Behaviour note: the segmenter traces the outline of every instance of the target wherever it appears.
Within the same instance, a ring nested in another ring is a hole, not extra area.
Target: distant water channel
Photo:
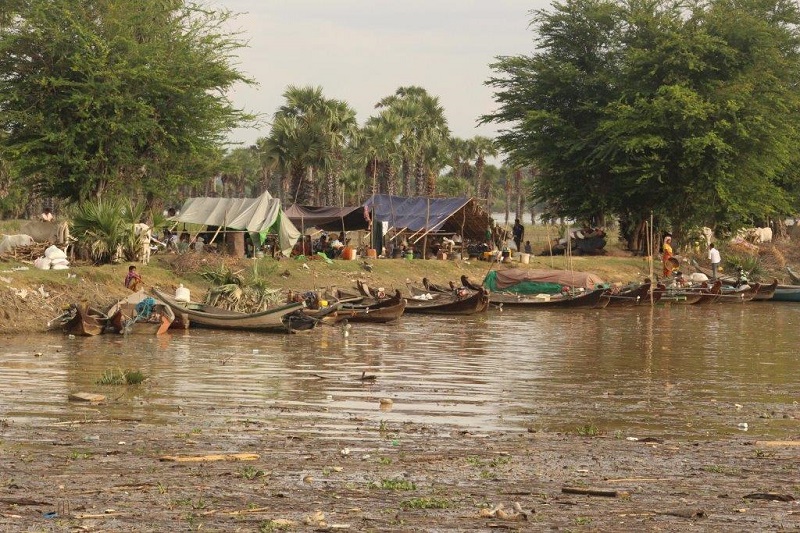
[[[158,338],[111,335],[73,339],[58,335],[0,337],[0,418],[12,423],[35,424],[94,416],[141,419],[167,424],[179,417],[197,417],[198,424],[250,418],[265,423],[287,417],[297,421],[297,427],[335,437],[349,429],[348,419],[452,425],[471,431],[510,430],[572,431],[587,424],[615,436],[680,436],[690,438],[711,438],[738,433],[743,422],[753,438],[797,436],[800,393],[800,305],[751,302],[745,305],[685,306],[628,309],[539,311],[505,310],[467,318],[408,316],[391,326],[354,325],[346,338],[339,328],[325,327],[310,334],[287,336],[192,330]],[[96,380],[109,369],[141,369],[149,378],[143,385],[128,387],[96,385]],[[77,391],[100,392],[109,398],[107,405],[90,407],[68,402],[67,395]],[[394,400],[391,410],[379,409],[381,397]],[[373,381],[360,381],[362,371],[377,378]]]

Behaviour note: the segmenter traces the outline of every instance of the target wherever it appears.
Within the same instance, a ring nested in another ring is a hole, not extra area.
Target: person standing
[[[662,249],[662,253],[663,275],[666,278],[672,275],[673,268],[671,264],[671,260],[673,256],[673,249],[671,245],[672,239],[671,235],[667,235],[664,239]]]
[[[718,272],[721,261],[721,257],[720,253],[713,243],[709,243],[708,258],[711,263],[711,279],[716,280],[718,276]]]
[[[524,236],[524,227],[521,223],[519,219],[517,218],[512,229],[513,238],[516,248],[518,252],[522,250],[521,246],[522,240]]]

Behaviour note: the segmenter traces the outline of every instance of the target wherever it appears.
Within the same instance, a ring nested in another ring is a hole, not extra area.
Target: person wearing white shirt
[[[708,257],[711,263],[711,267],[712,279],[717,279],[719,266],[721,262],[721,258],[720,253],[713,243],[709,244]]]

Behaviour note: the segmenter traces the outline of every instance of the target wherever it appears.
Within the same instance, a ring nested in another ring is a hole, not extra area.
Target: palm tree
[[[484,181],[485,161],[485,157],[496,157],[498,154],[498,150],[494,143],[494,141],[486,137],[476,136],[472,140],[476,156],[475,170],[476,190],[479,197],[486,201],[488,207],[491,194],[491,186]]]
[[[404,177],[404,192],[409,195],[414,187],[418,195],[435,188],[435,180],[444,165],[446,147],[446,143],[449,138],[449,130],[443,109],[438,98],[430,95],[422,87],[408,86],[398,88],[395,93],[379,101],[376,107],[380,109],[390,109],[401,118],[402,130],[400,136],[400,143],[402,150]],[[413,170],[415,180],[413,185],[409,170]]]

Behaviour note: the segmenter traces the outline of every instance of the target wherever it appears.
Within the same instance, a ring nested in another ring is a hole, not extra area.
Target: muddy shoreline
[[[0,526],[8,530],[157,531],[180,529],[263,531],[292,530],[415,531],[582,529],[597,531],[740,531],[800,529],[800,508],[795,501],[774,501],[797,492],[798,447],[768,445],[743,436],[696,442],[653,439],[634,441],[606,436],[588,437],[573,434],[538,432],[476,433],[457,428],[405,424],[378,428],[350,419],[352,439],[330,439],[314,432],[313,423],[304,428],[284,426],[279,412],[263,413],[269,418],[233,414],[223,426],[204,426],[202,414],[186,409],[184,421],[168,426],[155,426],[139,420],[111,420],[104,418],[102,405],[87,410],[86,418],[35,425],[7,421],[2,430],[3,483],[0,492]],[[196,458],[212,454],[246,454],[243,460],[207,458],[198,462],[179,462],[174,458]],[[607,497],[563,493],[564,488],[609,490]]]

